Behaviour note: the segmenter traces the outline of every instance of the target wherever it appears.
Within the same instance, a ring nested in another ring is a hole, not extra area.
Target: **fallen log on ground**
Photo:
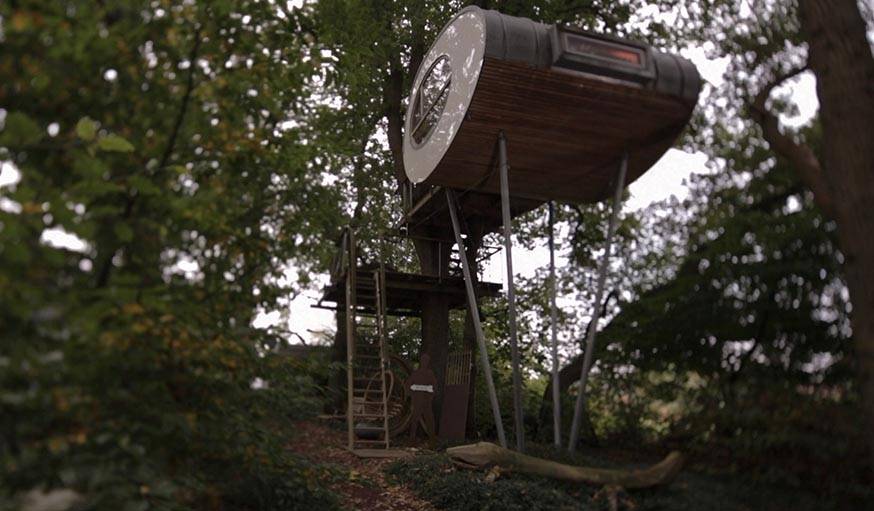
[[[683,455],[677,451],[672,452],[657,464],[641,470],[626,470],[597,468],[567,465],[518,453],[487,442],[449,448],[446,452],[453,461],[467,467],[480,468],[496,465],[503,469],[562,480],[600,486],[604,485],[617,486],[627,489],[640,489],[670,484],[681,470],[683,463]]]

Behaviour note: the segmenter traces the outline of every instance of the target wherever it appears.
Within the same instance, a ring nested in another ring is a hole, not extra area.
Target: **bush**
[[[250,339],[233,339],[171,320],[166,311],[151,311],[141,307],[126,307],[126,312],[104,323],[100,336],[68,339],[49,350],[48,339],[0,358],[5,367],[0,373],[0,490],[3,501],[34,488],[69,488],[82,495],[88,508],[113,509],[286,509],[297,506],[335,508],[335,500],[321,489],[320,470],[286,452],[287,422],[319,411],[321,393],[302,366],[282,357],[258,355]],[[256,377],[268,383],[253,389]],[[198,318],[193,309],[187,319]]]
[[[502,477],[492,482],[485,482],[484,472],[459,470],[454,467],[448,457],[442,455],[421,456],[397,462],[389,466],[388,473],[401,483],[411,486],[415,492],[439,508],[463,511],[498,511],[578,510],[597,509],[593,507],[587,507],[577,498],[572,497],[549,482],[517,476],[508,478]]]
[[[483,471],[456,469],[445,454],[407,458],[392,464],[387,468],[388,474],[440,509],[469,511],[492,510],[536,510],[557,509],[580,510],[608,510],[605,499],[592,499],[598,489],[581,484],[574,484],[520,474],[503,473],[493,482],[487,482],[487,473]],[[753,509],[771,511],[794,509],[798,511],[861,509],[870,501],[870,489],[847,485],[843,494],[817,495],[809,488],[800,488],[772,482],[766,483],[739,474],[700,474],[687,467],[669,487],[633,491],[627,496],[638,511],[685,510],[744,511]],[[617,456],[623,459],[636,458],[640,452],[614,452],[607,456],[605,451],[590,451],[572,455],[542,444],[529,444],[527,454],[564,463],[618,469]]]

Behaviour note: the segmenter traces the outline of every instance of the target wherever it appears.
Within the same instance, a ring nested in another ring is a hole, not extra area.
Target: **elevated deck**
[[[463,278],[452,276],[440,277],[386,270],[386,314],[396,316],[420,316],[426,294],[441,294],[447,296],[451,309],[461,309],[466,307],[466,298]],[[322,298],[316,307],[332,310],[344,310],[346,297],[345,286],[345,274],[326,287]],[[375,291],[373,276],[373,270],[358,268],[356,272],[356,296],[365,297],[373,295]],[[495,297],[501,293],[501,284],[482,282],[476,286],[477,297]],[[376,312],[361,300],[358,307],[359,312],[367,314]]]

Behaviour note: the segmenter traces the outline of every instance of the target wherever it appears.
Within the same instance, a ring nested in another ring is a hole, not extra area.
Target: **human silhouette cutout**
[[[435,422],[432,404],[437,385],[437,380],[434,372],[430,367],[430,356],[424,353],[420,359],[419,367],[411,373],[404,384],[405,393],[411,394],[412,404],[412,420],[410,432],[410,439],[415,442],[420,420],[424,420],[425,429],[431,444],[435,443]]]

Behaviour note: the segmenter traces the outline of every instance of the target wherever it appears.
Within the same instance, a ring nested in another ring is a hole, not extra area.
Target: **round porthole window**
[[[442,55],[433,64],[423,79],[412,103],[411,122],[411,138],[416,145],[422,144],[432,132],[445,107],[449,93],[452,72],[449,59],[446,55]]]

